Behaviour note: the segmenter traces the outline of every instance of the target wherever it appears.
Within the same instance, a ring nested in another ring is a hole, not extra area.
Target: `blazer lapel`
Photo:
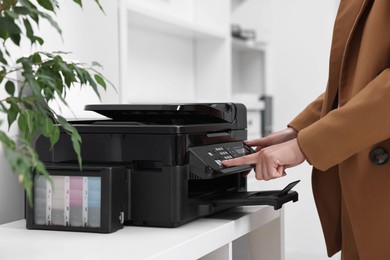
[[[349,43],[362,15],[366,9],[373,0],[341,0],[335,23],[334,27],[332,45],[329,67],[329,77],[328,84],[323,107],[322,110],[322,116],[328,113],[333,107],[336,100],[340,81],[340,77],[342,73],[342,67],[348,48]]]

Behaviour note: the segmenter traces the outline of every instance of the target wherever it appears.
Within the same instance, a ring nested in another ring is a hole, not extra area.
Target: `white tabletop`
[[[0,226],[0,260],[16,260],[20,259],[37,260],[53,259],[58,260],[75,260],[85,259],[104,260],[116,258],[121,259],[196,259],[213,251],[279,217],[281,213],[268,206],[250,206],[248,207],[238,207],[207,218],[203,218],[180,227],[174,228],[158,228],[127,226],[122,229],[110,234],[55,231],[29,230],[25,229],[25,220],[8,223]]]

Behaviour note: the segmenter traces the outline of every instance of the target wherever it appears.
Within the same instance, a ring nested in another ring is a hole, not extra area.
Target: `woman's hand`
[[[263,148],[288,141],[297,137],[297,131],[294,129],[289,127],[283,130],[275,132],[265,137],[252,140],[250,140],[244,141],[245,144],[249,146],[256,146],[256,151],[258,151],[262,149]]]
[[[285,142],[272,145],[266,147],[259,150],[255,153],[245,156],[228,160],[222,161],[223,165],[228,167],[233,166],[247,164],[256,164],[256,179],[261,180],[269,180],[281,177],[285,175],[285,169],[298,165],[305,161],[305,157],[300,149],[296,138]]]

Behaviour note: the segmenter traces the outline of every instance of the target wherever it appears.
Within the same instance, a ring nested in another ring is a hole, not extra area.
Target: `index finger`
[[[240,165],[246,165],[255,164],[257,161],[257,153],[253,153],[248,155],[232,159],[222,161],[222,163],[223,165],[228,167]]]

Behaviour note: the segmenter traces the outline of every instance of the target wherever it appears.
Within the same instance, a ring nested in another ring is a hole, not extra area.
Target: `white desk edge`
[[[180,227],[174,228],[158,228],[127,226],[116,232],[109,234],[103,234],[75,232],[29,230],[25,229],[25,220],[8,223],[0,226],[0,259],[5,260],[24,259],[35,260],[54,259],[59,260],[68,259],[110,259],[114,257],[120,259],[197,259],[212,252],[244,235],[260,228],[273,220],[280,220],[282,214],[280,210],[276,210],[268,206],[251,206],[247,207],[239,207],[220,213],[209,218],[203,218]]]

